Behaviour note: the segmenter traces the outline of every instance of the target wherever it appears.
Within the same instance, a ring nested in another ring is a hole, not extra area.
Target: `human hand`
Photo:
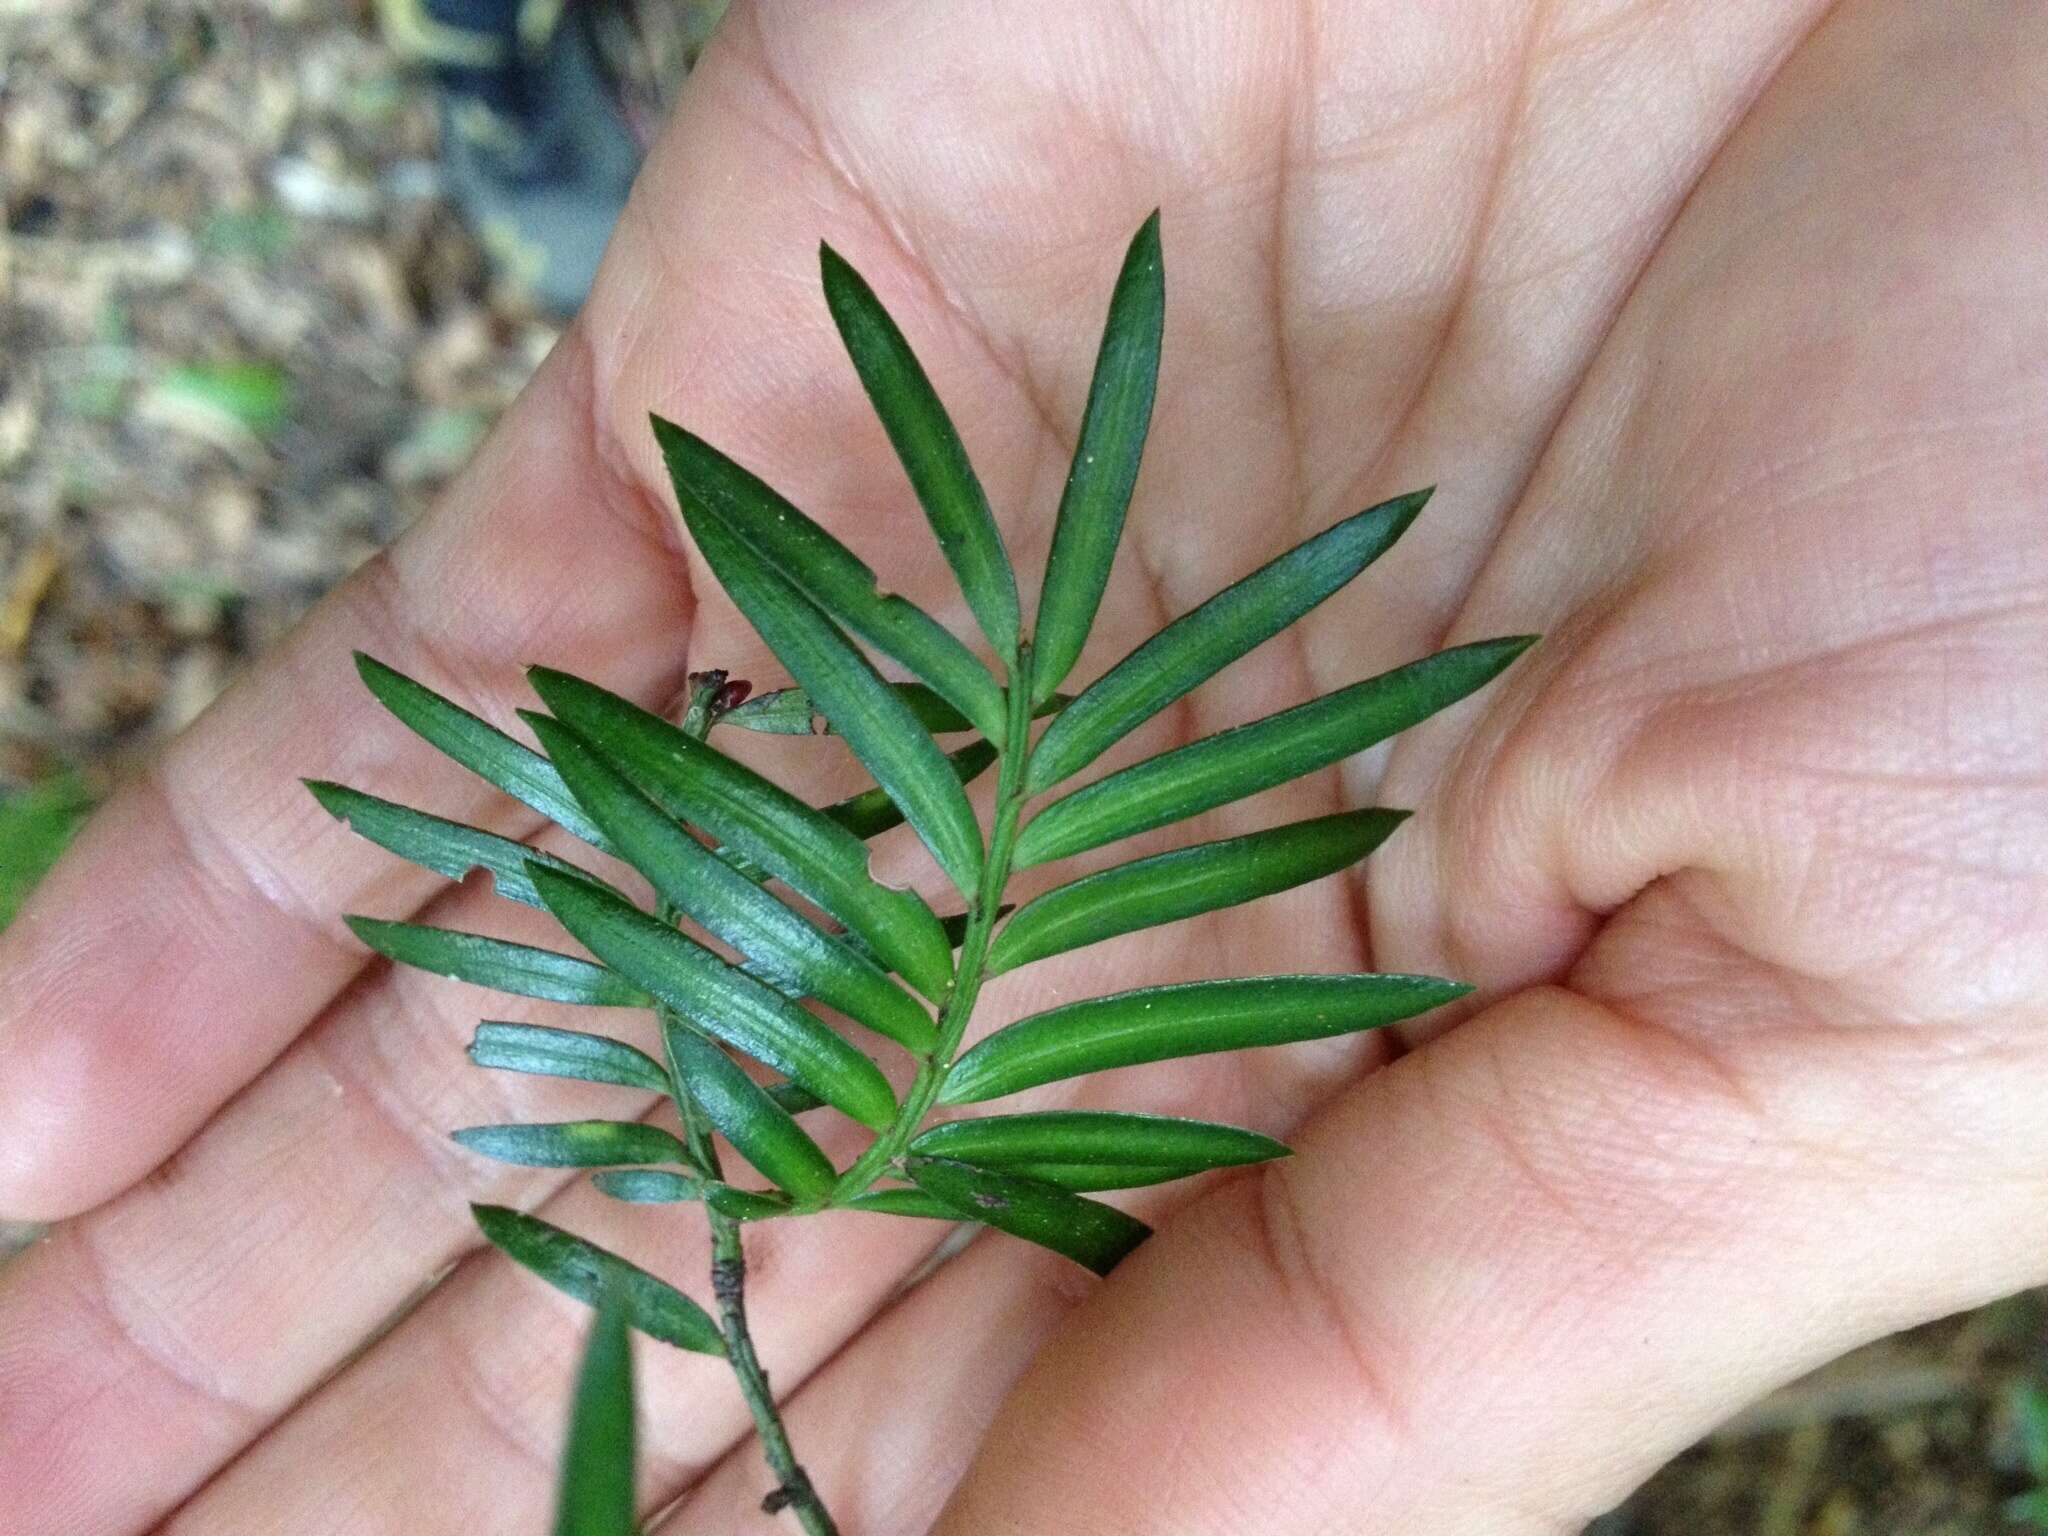
[[[825,318],[812,247],[824,235],[870,276],[927,361],[1029,572],[1042,558],[1118,250],[1150,206],[1163,203],[1169,306],[1161,400],[1129,530],[1082,681],[1148,630],[1288,543],[1377,497],[1437,480],[1436,502],[1376,571],[1127,749],[1151,751],[1467,638],[1527,630],[1549,638],[1482,698],[1373,756],[1215,817],[1205,836],[1373,800],[1419,812],[1361,875],[1031,969],[989,989],[993,1019],[1133,982],[1287,968],[1440,971],[1482,984],[1472,1015],[1380,1072],[1391,1042],[1365,1039],[1130,1070],[1117,1105],[1239,1119],[1295,1140],[1291,1162],[1144,1205],[1161,1232],[1100,1287],[1017,1243],[984,1241],[899,1300],[933,1227],[850,1213],[750,1230],[757,1329],[808,1467],[849,1531],[1554,1532],[1596,1512],[1742,1401],[1867,1337],[2048,1278],[2048,959],[2047,693],[2048,285],[2048,17],[2035,7],[1772,4],[1028,8],[964,23],[950,6],[738,9],[645,174],[589,308],[440,509],[344,587],[101,816],[0,943],[0,1212],[71,1220],[0,1278],[0,1531],[451,1531],[542,1520],[583,1313],[476,1245],[464,1200],[516,1202],[678,1278],[702,1272],[701,1235],[549,1175],[479,1164],[445,1141],[454,1125],[615,1110],[616,1092],[473,1071],[459,1047],[491,996],[370,962],[338,920],[358,909],[545,941],[543,919],[403,867],[334,826],[294,781],[314,774],[522,835],[532,827],[382,717],[347,665],[358,645],[505,720],[536,660],[666,703],[691,665],[775,674],[675,530],[644,413],[671,415],[753,466],[963,632],[964,612]],[[657,1531],[748,1528],[764,1482],[722,1365],[641,1350],[648,1509],[685,1499]]]

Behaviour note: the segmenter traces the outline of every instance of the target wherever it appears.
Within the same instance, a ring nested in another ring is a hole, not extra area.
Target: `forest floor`
[[[328,588],[404,528],[458,469],[555,340],[555,325],[499,281],[442,193],[434,100],[380,41],[368,0],[0,0],[0,837],[0,923],[87,806],[193,716]],[[1595,1529],[1599,1536],[2002,1536],[2038,1527],[2000,1514],[2048,1462],[2048,1305],[2027,1296],[1872,1346],[1770,1400],[1685,1455]],[[636,111],[650,119],[679,74],[677,1],[637,0]]]

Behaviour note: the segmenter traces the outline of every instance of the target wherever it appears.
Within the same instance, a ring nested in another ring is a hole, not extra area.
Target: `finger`
[[[546,1494],[561,1429],[561,1400],[588,1327],[587,1311],[487,1252],[464,1261],[427,1301],[265,1435],[179,1514],[179,1531],[240,1531],[256,1509],[284,1522],[314,1518],[344,1487],[366,1526],[398,1510],[430,1528],[456,1528],[498,1500]],[[750,1226],[749,1309],[777,1392],[790,1393],[861,1331],[944,1233],[942,1224],[850,1214]],[[1270,1062],[1271,1072],[1160,1071],[1131,1084],[1058,1085],[1032,1102],[1223,1115],[1282,1133],[1309,1103],[1355,1071],[1354,1053],[1323,1061]],[[722,1362],[707,1377],[703,1362],[657,1347],[642,1374],[647,1460],[645,1508],[660,1509],[749,1430],[750,1420]],[[703,1299],[708,1257],[700,1212],[622,1206],[578,1181],[541,1207],[543,1217],[631,1258]],[[391,1237],[392,1258],[402,1260],[406,1243],[425,1248],[421,1264],[443,1263],[449,1222],[468,1240],[459,1166],[435,1191],[421,1188],[411,1230]],[[414,1111],[430,1129],[472,1115],[460,1084],[445,1081]],[[825,1116],[813,1130],[841,1166],[866,1142],[858,1129]],[[323,1293],[298,1302],[367,1328],[359,1277],[346,1297]],[[351,1211],[407,1192],[387,1174],[358,1191],[346,1182],[339,1196]],[[1111,983],[1103,973],[1048,966],[1050,988],[1097,992]],[[1141,1207],[1165,1210],[1194,1186],[1146,1192]],[[434,1050],[453,1058],[453,1042],[396,1047],[400,1061]],[[460,1032],[467,998],[456,998],[448,1033]],[[302,1469],[316,1455],[327,1473],[309,1482]],[[336,1234],[337,1262],[349,1240]]]
[[[1909,1042],[1878,1063],[1842,1059],[1794,1035],[1723,1058],[1660,1026],[1659,1012],[1698,1009],[1703,995],[1631,997],[1626,1008],[1555,989],[1520,995],[1367,1080],[1311,1125],[1295,1159],[1192,1208],[1128,1261],[1037,1361],[998,1419],[939,1532],[1184,1533],[1260,1531],[1487,1531],[1507,1536],[1574,1530],[1741,1403],[1871,1336],[2039,1281],[2048,1233],[2048,1118],[2039,1095],[1987,1090],[1975,1067]],[[1624,933],[1588,970],[1611,987],[1642,951]],[[1702,952],[1703,993],[1729,1001],[1728,980]],[[2048,1061],[2007,1063],[2038,1080]],[[1760,987],[1748,1007],[1783,1007]],[[1646,907],[1645,929],[1677,919]]]
[[[559,348],[440,508],[331,595],[280,650],[234,688],[94,820],[0,940],[0,1213],[49,1220],[98,1203],[153,1167],[294,1037],[363,964],[364,954],[338,922],[341,912],[366,904],[400,916],[432,892],[435,877],[400,866],[375,847],[341,838],[298,782],[304,776],[339,778],[516,833],[532,823],[403,730],[360,687],[349,652],[361,646],[502,721],[524,693],[518,669],[528,661],[571,658],[615,687],[661,703],[681,684],[690,598],[657,520],[640,504],[619,505],[597,538],[579,511],[613,487],[579,409],[578,349]]]
[[[237,1452],[402,1309],[437,1272],[478,1243],[466,1201],[533,1202],[568,1176],[494,1165],[449,1142],[449,1131],[473,1123],[637,1115],[653,1101],[645,1093],[474,1068],[463,1053],[478,1015],[600,1029],[657,1049],[643,1013],[608,1009],[605,1016],[512,998],[379,962],[149,1181],[62,1227],[0,1276],[0,1414],[8,1475],[0,1480],[0,1530],[27,1529],[59,1508],[74,1517],[67,1530],[138,1530]],[[473,886],[452,891],[425,914],[433,923],[561,948],[561,936],[545,916]]]
[[[841,1529],[850,1533],[928,1531],[1015,1382],[1070,1310],[1095,1289],[1096,1280],[1067,1260],[1007,1239],[985,1235],[902,1298],[785,1403],[781,1413],[800,1461]],[[750,1437],[733,1448],[654,1529],[655,1536],[753,1529],[774,1480]]]
[[[1868,4],[1841,11],[1792,62],[1700,186],[1634,296],[1458,623],[1454,638],[1530,629],[1546,636],[1477,715],[1437,720],[1400,738],[1386,791],[1419,815],[1369,868],[1376,952],[1403,968],[1438,968],[1501,991],[1557,977],[1587,941],[1599,916],[1658,878],[1680,878],[1737,945],[1840,989],[1844,1018],[1986,1019],[2048,985],[2048,950],[2036,942],[2048,856],[2047,731],[2039,701],[2048,690],[2048,543],[2041,536],[2048,401],[2048,334],[2004,317],[2048,314],[2048,194],[2024,148],[2048,130],[2048,10],[1992,4],[1943,8]],[[1873,117],[1871,81],[1896,83]],[[1768,240],[1737,234],[1760,218]]]
[[[543,1511],[552,1501],[569,1392],[590,1323],[590,1311],[491,1251],[466,1259],[426,1302],[181,1509],[167,1528],[175,1536],[227,1536],[257,1527],[456,1531],[504,1520],[506,1510]],[[946,1230],[941,1224],[841,1213],[747,1227],[750,1313],[758,1349],[778,1393],[790,1393],[867,1322]],[[661,1508],[749,1431],[751,1422],[726,1362],[642,1339],[636,1345],[643,1510]],[[578,1180],[541,1208],[540,1215],[659,1274],[710,1307],[708,1230],[697,1208],[623,1206]],[[858,1132],[845,1125],[826,1145],[843,1158]]]

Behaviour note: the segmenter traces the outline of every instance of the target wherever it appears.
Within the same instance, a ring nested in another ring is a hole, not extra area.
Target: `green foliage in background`
[[[2014,1388],[2013,1413],[2021,1453],[2028,1475],[2039,1485],[2010,1499],[2004,1509],[2007,1519],[2029,1530],[2048,1533],[2048,1388],[2036,1381],[2023,1381]]]
[[[0,929],[10,924],[26,897],[68,845],[91,810],[94,800],[83,779],[68,771],[0,800]]]

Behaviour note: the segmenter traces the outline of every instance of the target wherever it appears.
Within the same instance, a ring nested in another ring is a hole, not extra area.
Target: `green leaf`
[[[744,468],[681,427],[656,415],[651,421],[680,502],[701,507],[822,610],[921,677],[959,714],[999,742],[1007,725],[1001,690],[988,671],[959,640],[923,611],[900,596],[881,594],[875,573],[834,536]],[[744,704],[726,720],[743,725]],[[769,705],[755,705],[756,714],[766,715]]]
[[[768,1219],[792,1214],[793,1207],[788,1197],[778,1192],[763,1192],[741,1189],[721,1182],[707,1186],[706,1202],[716,1211],[735,1220],[744,1222]]]
[[[832,734],[830,725],[801,688],[790,687],[756,695],[720,717],[719,722],[762,733],[792,735]],[[976,728],[974,724],[929,687],[915,683],[893,683],[889,684],[925,728],[935,735],[954,734]],[[1056,714],[1072,701],[1069,695],[1054,693],[1037,704],[1032,715],[1034,719]]]
[[[626,1330],[631,1304],[621,1295],[605,1293],[578,1376],[560,1474],[554,1536],[636,1536],[636,1411],[631,1346]]]
[[[952,1208],[921,1189],[913,1188],[886,1188],[867,1191],[844,1202],[841,1208],[884,1214],[935,1219],[956,1222],[962,1219]]]
[[[1002,657],[1015,660],[1020,636],[1019,604],[1013,571],[984,492],[950,418],[908,343],[866,282],[831,247],[820,244],[820,261],[827,305],[869,397],[905,469],[941,547],[985,635]],[[1000,742],[1001,730],[984,732]]]
[[[524,870],[529,861],[593,878],[570,863],[522,843],[463,824],[439,818],[332,782],[307,780],[305,785],[324,808],[363,838],[419,866],[458,882],[478,867],[489,872],[499,895],[535,908],[541,905]]]
[[[616,695],[565,674],[535,668],[532,682],[551,709],[662,809],[699,827],[812,901],[860,936],[887,964],[928,997],[940,997],[952,978],[952,951],[934,913],[913,893],[880,886],[868,873],[869,852],[859,838],[750,769]]]
[[[964,895],[976,889],[983,853],[980,830],[960,784],[934,740],[830,619],[698,502],[682,496],[683,518],[714,573],[764,640],[822,708]]]
[[[916,1185],[963,1219],[977,1221],[1057,1252],[1105,1276],[1152,1231],[1127,1213],[1036,1180],[951,1159],[917,1156],[906,1160],[906,1170]]]
[[[1046,808],[1027,825],[1018,839],[1014,863],[1019,868],[1040,864],[1183,819],[1321,769],[1412,726],[1485,685],[1534,642],[1533,637],[1512,637],[1453,648],[1290,709],[1164,753],[1076,790]]]
[[[409,923],[350,916],[344,920],[359,939],[370,948],[396,962],[435,974],[516,995],[579,1005],[645,1008],[652,1005],[652,997],[623,977],[602,966],[572,956],[474,934]]]
[[[2003,1507],[2003,1513],[2007,1521],[2038,1530],[2048,1530],[2048,1488],[2038,1488],[2021,1493],[2008,1500]]]
[[[367,687],[399,721],[456,762],[596,848],[607,848],[603,835],[577,803],[546,758],[441,695],[366,654],[355,653],[357,669]]]
[[[485,1125],[452,1131],[452,1139],[478,1155],[518,1166],[545,1168],[589,1168],[664,1162],[690,1164],[688,1151],[676,1137],[657,1127],[638,1122],[586,1120],[555,1123]]]
[[[1251,1164],[1289,1155],[1289,1148],[1274,1139],[1246,1129],[1190,1119],[1131,1113],[1067,1110],[1017,1114],[948,1122],[925,1131],[909,1145],[914,1154],[949,1157],[983,1166],[1020,1171],[1071,1187],[1067,1179],[1032,1171],[1036,1168],[1154,1169],[1158,1176],[1129,1182],[1149,1183],[1215,1168]],[[1100,1188],[1128,1187],[1124,1182],[1092,1186]]]
[[[707,1185],[701,1178],[664,1169],[632,1168],[601,1171],[592,1175],[592,1184],[607,1196],[626,1203],[651,1204],[694,1202],[702,1200]]]
[[[686,1024],[664,1017],[665,1040],[678,1081],[684,1084],[711,1124],[769,1181],[799,1199],[819,1198],[828,1193],[837,1177],[834,1167],[815,1141],[719,1047]]]
[[[669,1086],[662,1066],[646,1054],[619,1041],[587,1033],[519,1023],[483,1021],[477,1027],[467,1053],[471,1061],[481,1067],[644,1089],[666,1094]]]
[[[1317,818],[1133,861],[1055,888],[1027,904],[997,936],[987,967],[990,975],[1116,936],[1244,903],[1316,880],[1346,867],[1372,852],[1408,816],[1406,811],[1370,809]]]
[[[570,788],[625,858],[672,907],[688,915],[755,962],[750,969],[784,992],[813,997],[917,1053],[930,1050],[938,1036],[930,1015],[871,960],[824,933],[770,893],[725,862],[618,773],[574,730],[546,716],[527,714],[528,721]]]
[[[887,1081],[873,1062],[811,1014],[680,933],[603,887],[535,868],[534,879],[544,903],[570,933],[609,966],[646,989],[658,1000],[744,1053],[770,1065],[860,1122],[880,1130],[892,1121],[897,1104]]]
[[[1198,1166],[1175,1166],[1146,1164],[1066,1163],[1019,1163],[1005,1166],[1005,1171],[1075,1192],[1098,1192],[1147,1187],[1191,1177],[1208,1170]]]
[[[1161,350],[1165,293],[1157,210],[1132,239],[1112,296],[1077,445],[1059,509],[1039,605],[1034,641],[1033,696],[1043,699],[1069,674],[1095,621],[1128,510],[1150,424]]]
[[[1130,991],[1062,1006],[1003,1028],[962,1055],[939,1092],[940,1102],[955,1104],[983,1101],[1049,1082],[1116,1067],[1215,1052],[1317,1039],[1379,1027],[1424,1013],[1471,991],[1467,986],[1427,976],[1354,974],[1350,975],[1291,975],[1195,982]]]
[[[785,1080],[767,1085],[766,1090],[771,1099],[792,1115],[823,1107],[824,1101],[808,1090],[793,1082]]]
[[[1363,511],[1301,544],[1220,592],[1146,641],[1079,696],[1049,727],[1033,751],[1026,790],[1039,794],[1087,765],[1124,736],[1235,660],[1289,626],[1351,580],[1399,538],[1432,494],[1425,489]]]
[[[903,813],[880,787],[873,787],[823,808],[821,814],[864,841],[903,823]],[[948,760],[963,784],[969,783],[997,761],[997,750],[985,741],[978,740],[948,755]],[[717,849],[718,856],[751,880],[766,881],[771,874],[730,846]],[[957,937],[950,947],[958,949]]]
[[[822,716],[816,714],[808,695],[798,688],[789,687],[753,695],[741,704],[719,716],[716,723],[764,734],[805,736],[824,733],[827,728]]]
[[[791,1206],[783,1196],[738,1189],[718,1181],[707,1181],[656,1169],[620,1169],[594,1173],[591,1181],[602,1193],[627,1203],[654,1204],[702,1201],[724,1214],[742,1222],[790,1214]]]
[[[475,1203],[470,1207],[485,1238],[509,1257],[570,1297],[595,1306],[609,1285],[631,1300],[633,1325],[648,1336],[687,1351],[722,1356],[726,1352],[717,1327],[704,1309],[667,1283],[608,1251],[535,1217],[500,1206]]]
[[[883,789],[874,787],[824,808],[823,814],[863,841],[903,823],[903,812]],[[998,760],[997,750],[986,741],[977,741],[948,755],[947,761],[962,784],[970,783]]]

